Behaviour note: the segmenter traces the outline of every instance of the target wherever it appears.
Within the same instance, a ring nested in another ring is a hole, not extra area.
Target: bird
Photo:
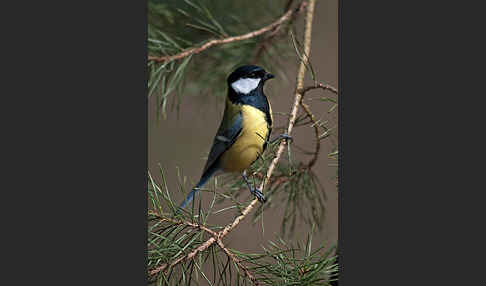
[[[276,76],[267,72],[261,67],[254,65],[244,65],[235,69],[227,78],[228,92],[223,117],[212,144],[208,158],[199,181],[180,205],[181,209],[185,208],[187,204],[191,202],[196,194],[207,182],[211,177],[222,173],[237,172],[241,174],[251,193],[262,203],[267,200],[261,191],[250,184],[246,170],[265,150],[268,144],[281,139],[292,140],[288,134],[282,134],[273,140],[269,142],[273,120],[271,106],[263,91],[264,83]]]

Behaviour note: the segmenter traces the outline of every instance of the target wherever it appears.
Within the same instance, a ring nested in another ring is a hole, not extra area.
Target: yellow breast
[[[268,130],[268,125],[265,119],[265,113],[249,105],[244,105],[241,110],[242,114],[242,130],[239,137],[231,147],[222,155],[220,163],[224,171],[229,172],[241,172],[246,169],[258,158],[259,154],[263,154],[263,146],[267,137],[269,129]]]

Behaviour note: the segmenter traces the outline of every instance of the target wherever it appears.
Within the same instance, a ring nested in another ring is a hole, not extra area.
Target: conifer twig
[[[321,83],[319,83],[319,84],[302,88],[301,93],[305,93],[310,90],[319,88],[325,90],[329,90],[337,95],[338,94],[338,90],[334,87],[330,85],[327,84],[325,85]]]
[[[304,94],[302,94],[300,104],[312,122],[313,123],[312,125],[314,128],[316,140],[316,145],[313,158],[311,159],[307,165],[307,168],[310,169],[317,161],[317,160],[320,150],[319,128],[319,126],[314,115],[310,110],[309,106],[306,104],[302,102],[302,99]]]
[[[300,89],[301,97],[300,104],[312,123],[313,128],[314,126],[316,141],[316,145],[315,149],[314,156],[309,162],[307,165],[307,168],[312,168],[312,167],[316,162],[319,154],[320,148],[320,143],[319,126],[317,121],[314,115],[310,110],[309,106],[303,102],[303,97],[307,91],[314,89],[320,88],[324,90],[329,90],[336,94],[338,94],[338,93],[337,89],[329,85],[328,84],[324,85],[320,83],[313,86],[310,86]]]
[[[269,25],[254,31],[239,36],[235,36],[221,39],[214,39],[207,42],[199,47],[194,47],[174,55],[157,57],[158,56],[148,56],[148,61],[161,62],[167,62],[175,60],[181,59],[190,55],[200,53],[205,50],[213,46],[218,45],[225,44],[237,41],[246,40],[260,35],[279,27],[282,24],[290,19],[293,14],[298,12],[302,10],[307,3],[303,0],[297,9],[289,10],[282,16],[276,21]]]
[[[219,234],[203,225],[197,224],[182,220],[177,220],[166,217],[161,216],[154,212],[149,212],[149,214],[155,217],[161,221],[165,221],[170,222],[176,224],[183,224],[191,227],[196,229],[200,229],[209,233],[212,237],[216,238],[216,241],[219,246],[225,253],[229,257],[234,261],[236,265],[244,271],[245,275],[247,275],[250,280],[257,284],[255,277],[251,273],[246,266],[244,266],[238,258],[223,244],[222,240],[217,236]],[[151,270],[150,274],[152,275],[158,273]],[[161,265],[165,268],[169,265],[166,264]]]
[[[251,211],[259,201],[255,198],[242,212],[239,216],[235,218],[233,222],[227,225],[224,229],[217,233],[217,237],[213,236],[190,253],[179,258],[171,263],[170,265],[166,264],[160,266],[150,272],[151,276],[161,271],[166,271],[184,260],[189,260],[196,256],[198,252],[203,251],[209,247],[215,242],[222,243],[221,239],[234,229]],[[291,113],[287,130],[287,134],[290,135],[295,123],[298,109],[302,96],[302,91],[304,83],[304,78],[308,57],[301,58],[297,78],[297,85],[295,91],[295,97],[291,112]],[[307,10],[305,23],[304,46],[304,54],[309,55],[310,51],[311,41],[312,23],[315,4],[315,0],[309,0]],[[262,191],[266,180],[269,180],[276,166],[282,155],[287,142],[284,139],[280,144],[275,157],[272,161],[269,167],[266,175],[260,186]],[[278,22],[282,20],[285,16],[290,17],[291,13],[287,12],[280,20],[270,26],[274,25]],[[304,6],[303,2],[299,5],[299,9]],[[179,56],[180,58],[185,56]]]

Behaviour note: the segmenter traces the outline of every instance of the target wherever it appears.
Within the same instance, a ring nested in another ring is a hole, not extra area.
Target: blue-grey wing
[[[236,139],[240,134],[242,130],[242,116],[239,111],[231,120],[230,124],[223,119],[216,135],[213,141],[213,144],[209,154],[208,159],[204,168],[203,174],[214,164],[218,161],[219,157],[234,143]]]

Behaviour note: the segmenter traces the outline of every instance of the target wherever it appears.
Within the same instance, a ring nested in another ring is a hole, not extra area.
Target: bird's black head
[[[269,79],[274,78],[274,75],[268,73],[262,68],[258,66],[252,65],[246,65],[237,68],[233,73],[231,73],[227,80],[229,88],[231,88],[236,94],[246,95],[257,89],[258,87],[262,88],[265,81]]]

